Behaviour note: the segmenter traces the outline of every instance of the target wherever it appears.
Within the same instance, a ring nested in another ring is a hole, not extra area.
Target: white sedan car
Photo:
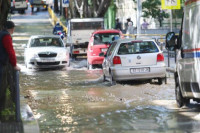
[[[164,61],[164,57],[162,52],[155,41],[151,39],[150,40],[138,39],[137,40],[133,39],[122,39],[114,42],[112,44],[105,55],[103,54],[105,53],[100,53],[100,56],[105,56],[104,60],[102,65],[104,77],[104,80],[108,80],[112,83],[111,84],[115,83],[112,81],[118,81],[137,80],[144,80],[158,79],[158,83],[161,85],[166,76],[166,66]]]
[[[45,68],[60,67],[69,66],[69,49],[66,47],[65,46],[62,40],[59,36],[51,35],[40,35],[38,36],[31,36],[29,40],[27,45],[25,47],[24,58],[25,64],[27,68]]]

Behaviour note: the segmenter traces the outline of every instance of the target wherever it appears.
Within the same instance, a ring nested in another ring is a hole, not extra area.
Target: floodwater
[[[103,132],[101,133],[109,132],[139,132],[137,133],[146,132],[185,132],[198,131],[199,122],[187,116],[182,115],[179,110],[175,108],[173,88],[171,89],[173,82],[172,78],[168,80],[168,84],[160,85],[141,82],[130,83],[118,83],[114,86],[110,86],[109,82],[103,82],[101,77],[102,71],[100,70],[96,70],[74,69],[72,65],[69,69],[55,70],[28,70],[22,71],[20,82],[21,88],[25,91],[24,94],[33,110],[36,118],[38,120],[41,132],[79,132],[90,133]]]
[[[27,102],[33,111],[35,117],[38,121],[41,133],[57,133],[64,132],[68,133],[72,132],[91,133],[140,133],[153,133],[158,132],[169,133],[198,132],[199,130],[200,122],[199,105],[195,104],[191,104],[191,106],[180,109],[176,107],[174,91],[174,81],[172,75],[168,75],[169,77],[167,83],[160,86],[155,83],[137,82],[139,81],[118,83],[112,87],[109,82],[102,82],[102,69],[88,70],[86,68],[86,60],[72,61],[71,66],[63,69],[48,69],[40,70],[26,69],[23,60],[23,54],[22,43],[27,43],[26,39],[18,40],[14,38],[14,43],[19,64],[22,69],[20,73],[20,85],[21,93],[25,98]],[[33,14],[29,12],[23,16],[19,15],[14,15],[13,20],[17,23],[16,32],[18,34],[26,36],[32,34],[36,34],[41,27],[46,27],[45,30],[51,32],[50,25],[47,20],[48,16],[46,12],[40,12]],[[29,21],[32,16],[34,21],[34,27]]]

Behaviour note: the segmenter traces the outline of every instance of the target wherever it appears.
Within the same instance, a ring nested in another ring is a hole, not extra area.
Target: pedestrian
[[[146,21],[146,19],[143,19],[142,28],[143,29],[148,29],[149,22],[148,24]]]
[[[119,22],[119,18],[117,18],[116,21],[115,29],[122,31],[121,22]]]
[[[125,24],[125,28],[126,32],[128,28],[128,23],[131,22],[133,26],[133,22],[130,17],[128,19],[127,17],[127,22]]]
[[[126,33],[127,35],[128,33],[128,39],[130,35],[134,34],[134,28],[131,21],[130,23],[129,21],[128,26]]]
[[[6,21],[6,22],[4,26],[4,30],[0,31],[0,103],[0,112],[4,106],[5,102],[5,97],[6,89],[7,89],[9,84],[7,76],[8,77],[10,73],[8,72],[10,68],[15,70],[20,71],[20,67],[17,66],[17,61],[15,52],[13,46],[12,42],[12,38],[11,35],[12,35],[14,31],[15,25],[12,21]]]

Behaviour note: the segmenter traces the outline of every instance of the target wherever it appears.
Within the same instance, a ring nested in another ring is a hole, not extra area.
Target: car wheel
[[[88,70],[92,70],[93,69],[93,65],[91,64],[89,64],[88,60],[87,63],[87,68]]]
[[[183,97],[181,91],[178,79],[178,77],[176,77],[176,83],[175,90],[176,102],[178,107],[183,107],[181,106],[186,105],[190,103],[190,99],[187,99]]]
[[[76,55],[73,55],[72,53],[72,59],[76,60]]]
[[[113,77],[113,73],[114,72],[110,71],[110,81],[111,85],[115,85],[116,83],[116,82]]]
[[[158,84],[161,85],[163,84],[163,78],[158,78]]]
[[[70,67],[70,60],[68,60],[67,68],[68,67]]]
[[[103,82],[105,82],[106,81],[106,77],[104,73],[103,75]]]

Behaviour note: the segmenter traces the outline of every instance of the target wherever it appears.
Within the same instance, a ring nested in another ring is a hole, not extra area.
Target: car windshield
[[[132,42],[124,43],[120,44],[120,46],[118,52],[119,55],[130,54],[146,53],[152,53],[159,52],[159,50],[153,41],[142,41],[140,42]]]
[[[64,46],[62,42],[59,38],[54,38],[48,37],[50,38],[47,37],[45,38],[35,38],[31,40],[30,47],[63,47]]]
[[[111,44],[112,42],[112,41],[116,40],[120,37],[119,33],[103,33],[101,34],[95,34],[94,37],[94,45],[103,44]]]

